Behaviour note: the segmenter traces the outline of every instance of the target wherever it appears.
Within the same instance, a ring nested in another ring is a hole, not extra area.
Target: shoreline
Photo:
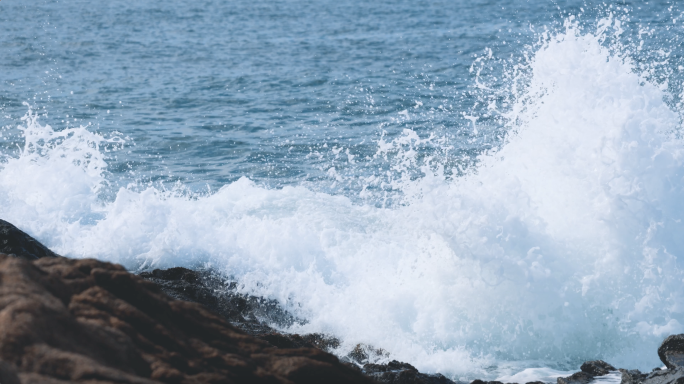
[[[23,359],[18,364],[6,356],[7,340],[16,340],[16,331],[25,338],[53,340],[56,336],[29,329],[18,330],[15,323],[2,323],[8,312],[19,317],[27,316],[49,328],[47,324],[71,316],[76,323],[97,324],[95,334],[125,333],[134,350],[144,344],[147,349],[166,348],[158,341],[141,335],[153,328],[168,327],[166,334],[176,332],[179,340],[189,337],[206,322],[211,324],[214,335],[228,335],[234,344],[220,344],[223,349],[241,349],[243,364],[235,364],[228,369],[207,365],[205,370],[222,372],[224,379],[236,374],[249,382],[262,375],[287,382],[363,382],[417,384],[466,384],[438,374],[422,373],[408,363],[393,360],[383,364],[376,364],[369,354],[387,354],[382,349],[360,344],[345,356],[336,357],[332,354],[341,342],[333,336],[317,333],[300,335],[281,332],[269,324],[285,327],[302,321],[281,308],[275,301],[237,292],[237,283],[223,280],[210,270],[196,271],[180,267],[147,271],[136,274],[126,271],[122,266],[91,259],[70,259],[58,255],[10,223],[0,219],[0,303],[6,303],[0,307],[0,380],[3,384],[51,382],[41,375],[41,359],[58,357],[70,361],[72,382],[83,382],[76,372],[82,372],[85,356],[64,357],[65,351],[89,349],[95,357],[108,348],[106,340],[93,340],[85,346],[71,340],[47,352],[34,352],[46,345],[54,347],[49,341],[19,345]],[[665,340],[656,353],[667,368],[645,373],[636,370],[618,369],[601,360],[585,362],[577,373],[557,379],[557,384],[588,384],[594,382],[612,382],[624,384],[684,384],[684,335],[672,335]],[[123,370],[118,377],[125,381],[113,380],[112,372],[104,373],[113,364],[106,352],[99,362],[103,367],[97,382],[147,382],[163,367],[154,382],[217,382],[198,380],[196,368],[179,371],[169,361],[182,365],[177,356],[168,361],[168,351],[150,357],[149,350],[144,360],[151,364],[138,370],[139,381]],[[45,306],[60,305],[43,298],[31,300],[16,294],[24,290],[30,298],[37,288],[26,289],[32,285],[41,287],[40,297],[52,296],[53,301],[62,302],[64,313],[48,318],[34,319]],[[171,312],[180,323],[171,325],[154,310],[150,312],[146,305],[177,309]],[[89,292],[87,316],[71,307],[84,306],[83,295]],[[121,316],[119,307],[126,305],[136,307],[128,311],[142,314]],[[18,300],[30,301],[19,312],[11,305]],[[469,384],[505,384],[498,381],[473,380]],[[184,353],[197,359],[198,351],[191,348]],[[307,372],[303,377],[289,376],[298,369]],[[256,367],[256,371],[245,374],[244,365]],[[112,305],[111,293],[122,303]],[[269,355],[255,359],[254,350],[262,351],[256,355]],[[214,346],[213,356],[223,354]],[[210,345],[214,340],[205,338],[202,342]],[[148,325],[141,324],[139,318],[146,318]],[[518,384],[546,384],[539,381]],[[132,316],[128,323],[120,317]],[[103,289],[109,294],[91,292]],[[142,307],[139,296],[145,297]],[[245,353],[245,343],[250,345]],[[51,379],[61,380],[53,375]]]

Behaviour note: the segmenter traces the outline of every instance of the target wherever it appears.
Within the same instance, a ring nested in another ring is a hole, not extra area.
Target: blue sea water
[[[66,256],[108,259],[133,270],[175,266],[210,266],[241,282],[241,290],[273,298],[306,322],[288,330],[295,332],[325,332],[342,338],[341,356],[359,343],[384,348],[391,358],[410,362],[425,372],[440,372],[455,379],[550,380],[586,360],[601,358],[628,368],[650,369],[660,364],[654,349],[667,334],[684,332],[684,223],[684,148],[681,141],[684,11],[677,2],[507,1],[251,1],[23,2],[4,0],[0,8],[0,215]]]

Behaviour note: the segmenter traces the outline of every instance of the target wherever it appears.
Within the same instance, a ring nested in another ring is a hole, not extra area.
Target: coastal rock
[[[265,335],[276,331],[268,324],[273,324],[283,327],[289,326],[301,321],[282,309],[276,301],[266,299],[237,292],[237,282],[230,281],[209,270],[203,270],[195,271],[180,267],[176,267],[164,270],[156,269],[150,272],[141,272],[139,276],[158,285],[163,292],[176,299],[202,304],[213,312],[218,314],[233,325],[252,335]]]
[[[668,369],[671,369],[684,366],[684,334],[669,335],[662,343],[658,349],[658,355],[661,361],[665,364]]]
[[[581,371],[589,374],[595,376],[602,376],[607,374],[612,371],[616,371],[616,368],[602,360],[594,360],[596,361],[591,361],[583,363],[581,367],[580,366]]]
[[[259,339],[267,342],[272,346],[283,349],[304,348],[315,348],[325,351],[330,351],[340,346],[340,341],[328,335],[318,334],[288,334],[278,332],[267,324],[278,324],[282,326],[288,326],[301,321],[283,310],[277,302],[254,296],[237,293],[236,282],[226,280],[211,271],[195,271],[179,267],[163,270],[157,269],[150,272],[142,272],[139,276],[158,285],[163,292],[177,299],[200,303],[233,325]],[[433,375],[420,373],[411,365],[394,361],[387,364],[368,364],[370,357],[376,358],[389,356],[386,351],[363,344],[358,344],[345,359],[346,365],[354,369],[359,365],[363,366],[362,372],[380,383],[424,384],[452,384],[454,382],[439,374]]]
[[[400,362],[394,360],[386,364],[364,364],[362,372],[374,379],[377,383],[398,384],[454,384],[454,382],[439,374],[426,374],[418,372],[416,368],[409,364]]]
[[[350,361],[361,366],[365,365],[371,362],[389,358],[389,353],[381,348],[376,348],[370,345],[366,344],[357,344],[348,354],[345,358]]]
[[[639,370],[632,370],[620,369],[621,375],[621,384],[637,384],[642,382],[649,375],[641,373]]]
[[[16,257],[29,260],[35,260],[44,257],[56,257],[57,255],[42,244],[33,238],[10,223],[0,219],[0,253],[7,254],[12,254]]]
[[[594,379],[594,375],[583,371],[580,371],[570,376],[563,378],[557,378],[557,384],[588,384]]]
[[[4,383],[134,383],[138,384],[173,383],[371,383],[370,379],[353,369],[339,362],[335,356],[314,348],[279,349],[240,331],[199,304],[175,300],[164,294],[159,287],[125,271],[124,267],[91,259],[43,258],[32,262],[0,254],[0,380]]]
[[[470,383],[472,384],[518,384],[516,383],[505,383],[498,381],[489,381],[475,380]],[[524,384],[547,384],[541,381],[533,381],[531,382],[527,382]]]
[[[642,373],[638,370],[630,370],[620,369],[622,376],[621,384],[684,384],[684,368],[676,368],[674,369],[655,369],[650,373],[646,374]]]
[[[595,377],[606,375],[617,370],[616,368],[602,360],[596,360],[594,361],[590,361],[583,363],[580,368],[582,370],[564,378],[561,377],[557,378],[557,384],[587,384],[594,380]]]
[[[676,369],[655,370],[647,375],[641,382],[641,384],[684,384],[684,368],[674,368]]]
[[[327,352],[339,347],[340,341],[333,337],[321,334],[308,334],[304,335],[280,333],[267,324],[274,324],[284,327],[290,326],[296,322],[303,322],[283,310],[277,302],[259,297],[238,293],[236,282],[226,280],[211,271],[195,271],[180,267],[163,270],[157,269],[150,272],[141,272],[139,276],[158,285],[163,292],[176,299],[202,304],[210,310],[241,330],[279,348],[317,348]]]
[[[209,271],[195,271],[179,267],[163,270],[157,269],[150,272],[142,272],[139,276],[158,285],[163,292],[177,299],[200,303],[236,327],[275,347],[283,349],[304,348],[316,348],[327,352],[340,347],[340,341],[334,337],[317,333],[304,335],[280,333],[267,324],[275,324],[288,326],[301,321],[283,310],[277,302],[254,296],[237,293],[236,282],[228,281]],[[390,356],[386,351],[363,344],[358,344],[343,360],[346,365],[356,370],[359,364],[363,366],[362,372],[379,383],[408,384],[453,384],[454,382],[439,374],[432,375],[420,373],[410,364],[393,361],[387,364],[368,364],[368,360]]]

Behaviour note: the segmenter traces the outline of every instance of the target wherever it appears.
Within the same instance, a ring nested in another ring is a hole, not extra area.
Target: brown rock
[[[13,254],[15,257],[33,260],[44,257],[54,257],[59,256],[33,238],[10,223],[0,219],[0,253],[9,254]]]
[[[183,383],[371,383],[370,379],[339,362],[335,356],[314,348],[279,349],[240,331],[198,304],[175,300],[162,293],[157,286],[125,271],[121,266],[90,259],[76,260],[58,257],[28,261],[0,254],[0,380],[5,383]]]

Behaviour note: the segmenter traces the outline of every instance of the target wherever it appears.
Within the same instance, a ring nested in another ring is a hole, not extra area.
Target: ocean
[[[173,267],[210,268],[237,282],[241,291],[274,300],[300,320],[283,332],[324,332],[343,341],[336,353],[342,357],[359,344],[384,350],[373,359],[406,361],[425,373],[439,372],[455,380],[553,381],[588,360],[603,359],[616,366],[647,371],[661,365],[655,349],[667,335],[684,332],[684,148],[682,129],[684,62],[684,8],[674,1],[429,1],[289,0],[109,1],[3,0],[0,11],[0,215],[64,256],[112,261],[134,271]]]

